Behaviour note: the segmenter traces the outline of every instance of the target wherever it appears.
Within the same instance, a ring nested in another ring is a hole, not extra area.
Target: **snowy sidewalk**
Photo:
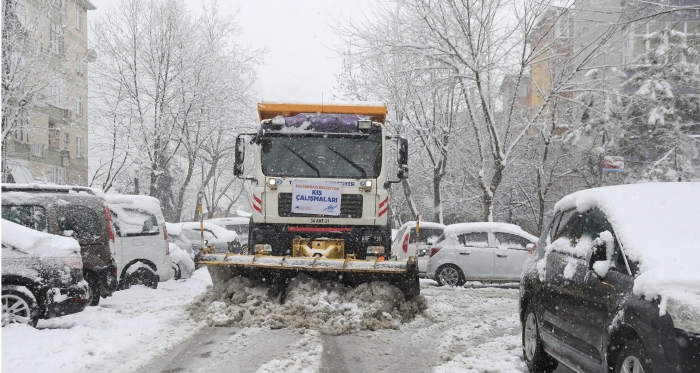
[[[34,372],[38,373],[109,372],[133,372],[152,358],[168,350],[175,344],[187,339],[201,329],[202,325],[190,321],[186,306],[212,282],[206,269],[199,269],[191,279],[161,282],[156,290],[140,286],[117,292],[110,298],[102,299],[98,307],[88,307],[80,313],[47,320],[40,320],[36,329],[22,325],[12,325],[2,328],[2,373]]]

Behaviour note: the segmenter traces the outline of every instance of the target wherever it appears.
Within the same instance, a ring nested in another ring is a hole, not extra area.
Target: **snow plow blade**
[[[417,260],[410,258],[406,261],[360,260],[350,258],[344,259],[329,259],[325,258],[258,255],[215,254],[202,254],[196,264],[206,265],[211,275],[214,291],[219,294],[223,294],[227,282],[232,278],[240,275],[273,285],[284,287],[290,279],[301,273],[320,279],[335,281],[354,287],[367,282],[384,281],[398,288],[403,292],[406,301],[420,294],[420,289]]]

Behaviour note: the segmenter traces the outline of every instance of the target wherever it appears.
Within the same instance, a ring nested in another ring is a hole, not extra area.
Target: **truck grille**
[[[343,218],[362,218],[363,199],[363,195],[355,194],[343,194],[341,198],[341,211],[338,217]],[[292,193],[280,193],[278,196],[278,215],[281,217],[309,217],[314,215],[308,214],[292,213]]]

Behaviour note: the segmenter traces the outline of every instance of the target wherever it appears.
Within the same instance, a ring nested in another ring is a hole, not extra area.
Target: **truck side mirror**
[[[400,140],[399,138],[399,146],[398,163],[400,167],[405,166],[407,166],[408,160],[408,140],[406,139],[401,138]]]
[[[244,138],[240,136],[236,138],[235,153],[234,176],[238,177],[242,176],[244,171],[244,166],[243,166],[245,151],[245,142]]]
[[[397,176],[400,179],[408,179],[408,139],[399,138],[399,147],[398,162],[399,168]]]

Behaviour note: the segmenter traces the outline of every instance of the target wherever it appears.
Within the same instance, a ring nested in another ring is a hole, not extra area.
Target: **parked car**
[[[241,245],[241,252],[245,254],[249,254],[248,247],[248,237],[250,218],[248,217],[229,217],[227,218],[217,218],[205,220],[205,222],[214,224],[224,228],[230,231],[234,231],[238,235]]]
[[[424,275],[427,271],[428,254],[429,250],[439,237],[442,236],[445,225],[437,223],[425,222],[420,222],[419,235],[417,236],[415,231],[416,225],[416,221],[409,221],[401,226],[392,241],[391,252],[392,257],[398,260],[404,260],[411,256],[417,256],[419,269],[419,273]],[[417,238],[419,239],[417,250],[416,248]]]
[[[173,267],[175,273],[174,278],[177,279],[184,279],[191,278],[196,268],[193,258],[194,257],[190,257],[189,253],[181,248],[177,245],[173,243],[169,243],[170,249],[170,255],[172,259]]]
[[[159,281],[166,281],[174,277],[175,271],[170,255],[167,229],[158,199],[143,195],[132,195],[106,194],[106,199],[111,213],[115,236],[115,255],[118,271],[120,288],[124,289],[139,283],[156,289]]]
[[[228,230],[212,223],[204,222],[204,238],[210,246],[213,244],[216,253],[230,253],[243,254],[242,247],[239,237],[236,232]],[[183,223],[178,223],[179,227],[184,235],[191,241],[191,249],[195,252],[195,256],[198,254],[201,243],[200,222],[185,222]]]
[[[524,262],[538,238],[522,230],[518,225],[492,222],[482,223],[464,223],[445,226],[444,234],[431,249],[427,267],[427,273],[428,277],[437,281],[439,285],[462,286],[467,281],[519,281]]]
[[[111,296],[118,286],[116,263],[113,250],[114,235],[110,221],[111,216],[101,191],[84,187],[31,184],[2,184],[2,218],[33,229],[56,235],[71,237],[77,240],[80,244],[83,263],[83,276],[90,286],[92,307],[98,305],[100,298]]]
[[[72,238],[62,237],[34,230],[2,218],[2,327],[15,322],[36,326],[38,319],[47,319],[83,311],[90,301],[89,284],[83,279],[83,269],[79,243]]]
[[[554,207],[554,217],[544,230],[535,250],[525,263],[520,286],[520,313],[524,357],[531,372],[552,372],[560,362],[578,372],[668,372],[683,373],[700,372],[700,246],[700,183],[677,182],[624,185],[579,191],[560,200]]]

